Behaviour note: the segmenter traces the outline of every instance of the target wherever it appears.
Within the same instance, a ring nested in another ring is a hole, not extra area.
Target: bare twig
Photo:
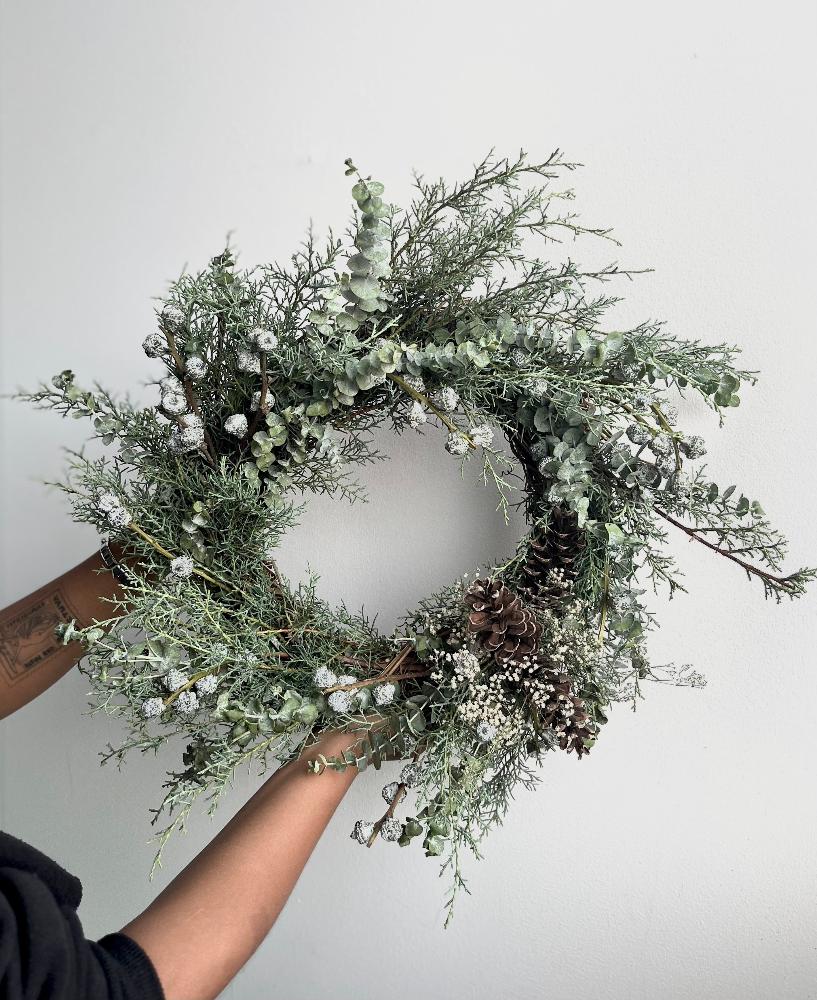
[[[475,449],[476,445],[469,435],[464,432],[449,418],[428,399],[428,397],[416,390],[404,379],[395,373],[391,373],[388,377],[409,395],[425,407],[432,411],[439,420],[452,432],[460,435],[465,438],[470,448]]]
[[[783,576],[774,574],[742,559],[729,550],[722,548],[705,538],[695,529],[685,525],[666,512],[656,507],[655,512],[665,520],[685,533],[690,539],[698,542],[713,551],[738,564],[746,571],[749,576],[756,576],[771,586],[776,587],[788,592],[797,590],[793,580],[795,575]]]
[[[367,842],[366,847],[372,847],[381,829],[387,820],[393,817],[396,808],[407,792],[407,786],[403,783],[399,783],[391,802],[385,814],[374,824],[372,833]]]
[[[177,370],[178,376],[182,384],[189,408],[202,420],[202,427],[204,423],[198,401],[193,390],[192,383],[188,375],[177,348],[174,335],[167,327],[163,327],[168,348]],[[216,451],[205,427],[204,431],[205,439],[205,447],[202,452],[209,463],[215,468],[217,464],[216,459]]]

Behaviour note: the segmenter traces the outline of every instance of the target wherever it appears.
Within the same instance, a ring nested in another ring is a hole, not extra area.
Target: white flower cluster
[[[141,709],[141,714],[145,719],[149,719],[159,717],[164,710],[164,703],[162,699],[158,697],[151,697],[142,702]]]
[[[547,662],[552,669],[573,675],[588,673],[598,674],[602,670],[603,650],[599,645],[593,632],[584,626],[584,617],[590,612],[586,604],[577,601],[562,608],[560,615],[556,615],[551,612],[543,612],[543,631],[542,648],[547,648]],[[555,577],[549,575],[548,579],[550,583]]]
[[[639,446],[649,443],[653,436],[652,433],[648,427],[639,423],[633,423],[626,428],[626,437],[633,443]]]
[[[372,695],[378,707],[384,707],[393,701],[398,690],[398,685],[391,683],[385,683],[371,688],[364,685],[347,691],[332,691],[327,698],[327,703],[332,710],[341,714],[350,713],[354,707],[366,708],[372,705]],[[317,689],[324,690],[335,687],[355,684],[359,679],[352,675],[338,675],[327,666],[321,666],[314,672],[313,681]]]
[[[237,353],[237,367],[239,371],[251,374],[260,374],[261,368],[260,359],[258,355],[244,348],[240,348]]]
[[[167,346],[164,338],[159,333],[150,333],[142,342],[143,351],[148,358],[157,358]]]
[[[335,686],[338,682],[338,677],[330,668],[324,665],[318,668],[313,675],[313,680],[316,688],[323,689]]]
[[[175,700],[172,707],[181,714],[186,715],[194,713],[200,705],[197,694],[192,691],[182,691]],[[140,710],[142,716],[146,719],[158,718],[165,711],[165,705],[163,699],[158,697],[151,697],[142,702]]]
[[[383,839],[390,842],[395,842],[399,840],[402,835],[403,827],[402,821],[394,817],[389,817],[382,822],[380,829],[380,834]]]
[[[203,423],[200,417],[195,414],[186,414],[180,418],[180,425],[172,427],[170,435],[169,446],[171,451],[176,454],[183,454],[198,449],[203,445],[205,438]]]
[[[445,447],[448,452],[456,457],[461,457],[467,454],[469,447],[468,438],[462,433],[458,431],[456,432],[451,432],[448,436]]]
[[[425,410],[421,403],[415,400],[412,404],[409,410],[407,421],[410,427],[415,430],[427,422],[427,415]]]
[[[676,462],[674,456],[670,455],[659,455],[655,462],[655,468],[663,478],[670,478],[676,471]]]
[[[382,796],[386,802],[390,804],[393,801],[399,787],[399,783],[395,781],[385,784],[382,790]]]
[[[655,454],[661,456],[669,455],[673,450],[673,439],[667,434],[662,432],[654,436],[650,442],[650,450]]]
[[[392,682],[388,682],[375,686],[373,690],[374,702],[379,707],[385,707],[393,702],[398,690],[398,686]]]
[[[481,720],[476,727],[476,735],[481,742],[489,742],[493,741],[497,734],[497,728],[493,725],[485,720]]]
[[[351,834],[351,838],[361,845],[366,845],[374,832],[374,823],[362,820],[357,820]]]
[[[169,304],[162,309],[160,316],[160,320],[163,326],[173,332],[177,332],[185,326],[186,320],[184,313],[175,305]]]
[[[563,732],[569,723],[571,718],[575,713],[575,707],[573,699],[570,694],[557,690],[556,686],[548,675],[535,668],[532,676],[525,678],[522,683],[532,704],[540,708],[543,713],[555,714],[557,720],[553,727],[555,733]],[[562,674],[557,676],[565,677],[568,675]]]
[[[680,448],[688,458],[693,460],[701,458],[706,455],[706,449],[704,439],[698,435],[691,435],[684,438],[680,444]]]
[[[246,416],[242,413],[236,413],[227,417],[224,423],[224,428],[227,433],[239,439],[245,437],[248,431],[248,422]]]
[[[207,370],[205,361],[199,355],[190,355],[185,362],[185,370],[188,376],[195,381],[200,381],[205,377]]]
[[[194,685],[196,691],[199,696],[203,697],[214,693],[218,685],[218,676],[214,673],[200,678]]]
[[[493,442],[494,432],[490,425],[486,424],[482,424],[471,428],[470,435],[471,439],[477,447],[489,448]]]
[[[601,675],[604,652],[592,634],[582,624],[582,608],[579,604],[567,609],[562,617],[546,614],[547,656],[545,664],[526,660],[512,667],[505,675],[508,682],[524,691],[531,704],[537,706],[543,715],[556,715],[552,729],[558,736],[567,729],[576,711],[574,696],[568,691],[558,691],[552,679],[585,674]]]
[[[268,352],[273,350],[278,344],[278,338],[273,331],[259,327],[257,327],[250,332],[249,338],[257,351]]]
[[[161,408],[170,416],[180,416],[188,411],[188,403],[184,388],[181,382],[176,377],[168,377],[160,383]]]
[[[426,390],[426,386],[422,377],[414,375],[404,375],[403,380],[416,392],[425,394]]]
[[[250,408],[253,412],[258,410],[261,404],[261,391],[259,390],[253,393]],[[265,409],[272,409],[275,405],[275,398],[271,393],[267,392],[265,399]]]
[[[192,714],[198,709],[198,699],[197,694],[193,691],[187,690],[180,693],[175,703],[176,710],[182,714]]]
[[[194,560],[188,555],[180,555],[172,560],[170,564],[170,571],[173,576],[179,579],[188,579],[193,573],[195,566]]]
[[[358,690],[340,690],[332,692],[328,697],[327,701],[332,710],[340,714],[348,714],[357,702]],[[356,682],[357,678],[351,675],[340,675],[335,682],[339,685],[350,685]]]
[[[458,393],[451,386],[446,386],[439,389],[432,397],[432,401],[437,408],[445,412],[452,412],[456,410],[460,400]]]
[[[436,669],[431,673],[430,677],[433,682],[440,686],[446,683],[454,689],[473,682],[481,674],[481,667],[479,659],[474,652],[464,647],[453,652],[433,651],[432,660],[435,664]]]
[[[164,685],[169,692],[175,692],[187,682],[188,678],[184,672],[176,668],[173,668],[165,674],[163,681]]]
[[[420,632],[429,636],[445,635],[448,642],[455,646],[464,643],[466,636],[466,626],[464,622],[453,622],[446,616],[436,611],[425,611],[422,615]],[[443,655],[438,652],[434,652],[433,657]],[[464,574],[464,580],[469,575]],[[477,569],[477,576],[480,574]]]
[[[501,669],[487,677],[470,683],[467,687],[467,696],[457,707],[457,714],[464,723],[472,727],[477,731],[479,740],[484,739],[479,733],[492,732],[492,740],[502,736],[510,739],[521,732],[525,724],[516,699],[509,694],[507,689],[509,682],[506,665],[505,669]]]
[[[117,495],[111,492],[103,492],[99,497],[97,502],[99,511],[102,513],[106,520],[113,528],[120,529],[126,527],[131,523],[132,519],[130,512],[126,509],[121,500]]]
[[[417,762],[410,762],[403,766],[400,775],[400,783],[404,785],[408,788],[416,787],[422,779],[423,771],[422,766]]]
[[[463,693],[464,697],[457,707],[457,714],[464,723],[474,728],[478,739],[482,742],[492,741],[501,735],[510,738],[514,733],[518,733],[522,725],[522,716],[514,698],[507,693],[506,684],[514,682],[512,674],[523,669],[519,664],[508,663],[486,675],[479,657],[466,647],[452,652],[434,651],[431,658],[436,666],[430,676],[432,682]]]
[[[278,338],[273,331],[260,327],[255,327],[248,336],[251,348],[241,347],[237,350],[236,363],[238,371],[249,374],[261,374],[261,354],[273,351],[278,344]]]

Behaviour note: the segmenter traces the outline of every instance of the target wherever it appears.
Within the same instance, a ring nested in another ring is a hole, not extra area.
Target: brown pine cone
[[[551,509],[546,529],[531,536],[528,546],[528,553],[522,572],[522,584],[519,591],[529,603],[555,610],[564,604],[571,592],[579,567],[578,563],[586,543],[575,512],[560,506],[556,506]]]
[[[547,669],[541,677],[548,691],[547,700],[539,703],[541,724],[552,731],[560,748],[569,752],[576,752],[579,757],[590,751],[585,744],[585,740],[592,739],[595,734],[583,700],[575,695],[570,677],[566,674]]]
[[[477,635],[484,648],[492,653],[497,663],[518,662],[526,656],[533,657],[537,651],[541,628],[532,612],[524,606],[518,596],[497,579],[486,578],[474,581],[465,596],[464,601],[472,609],[468,621],[469,632]]]

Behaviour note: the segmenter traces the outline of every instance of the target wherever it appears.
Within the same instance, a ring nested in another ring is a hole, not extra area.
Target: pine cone
[[[568,752],[575,751],[579,757],[590,751],[584,741],[594,737],[594,730],[583,700],[575,695],[570,677],[566,674],[547,669],[541,676],[548,692],[547,699],[544,703],[539,702],[541,724],[553,732],[560,748]]]
[[[526,656],[533,657],[537,651],[541,628],[532,612],[524,606],[518,596],[504,585],[500,579],[494,580],[487,578],[474,581],[463,600],[472,609],[468,621],[469,631],[478,635],[484,648],[492,653],[497,663],[502,664],[511,661],[517,662]]]
[[[586,543],[575,512],[556,505],[550,512],[547,528],[531,537],[528,547],[528,555],[522,571],[522,584],[520,592],[528,602],[541,607],[555,609],[563,605],[571,592],[579,568],[578,563]]]

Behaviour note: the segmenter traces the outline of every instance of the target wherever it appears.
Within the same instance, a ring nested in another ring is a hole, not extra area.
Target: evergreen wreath
[[[201,795],[214,807],[239,764],[293,761],[323,729],[349,728],[349,746],[339,758],[306,755],[311,769],[365,767],[396,757],[407,760],[399,778],[382,789],[387,808],[380,819],[357,821],[351,836],[360,843],[417,841],[451,873],[453,895],[463,883],[460,856],[503,818],[515,787],[534,785],[538,764],[554,748],[582,757],[592,748],[613,702],[639,699],[646,679],[700,686],[696,670],[651,665],[644,640],[655,622],[643,599],[646,588],[684,589],[664,542],[674,529],[740,567],[777,600],[799,596],[816,571],[780,572],[786,544],[756,501],[713,482],[701,464],[704,441],[681,431],[670,395],[695,394],[723,417],[755,375],[736,366],[737,348],[676,338],[655,321],[612,332],[601,325],[616,300],[605,283],[628,273],[614,264],[589,272],[558,252],[559,236],[612,239],[609,231],[582,227],[561,184],[572,165],[557,151],[544,162],[486,158],[462,184],[416,178],[416,196],[407,211],[383,201],[384,187],[347,164],[357,209],[348,236],[318,247],[311,234],[287,264],[239,270],[230,248],[172,284],[143,349],[163,367],[158,404],[144,407],[78,386],[69,370],[21,398],[92,422],[96,438],[116,448],[99,459],[73,452],[65,489],[77,520],[91,523],[127,550],[132,581],[108,618],[83,629],[69,621],[58,628],[63,641],[80,640],[98,709],[121,716],[130,732],[104,759],[151,750],[180,735],[187,744],[157,812],[159,851]],[[477,464],[482,480],[496,485],[502,508],[522,504],[529,527],[514,554],[476,579],[462,578],[421,602],[393,635],[381,635],[367,617],[321,601],[314,580],[293,586],[275,566],[276,545],[297,519],[302,497],[317,492],[358,499],[354,468],[378,458],[371,431],[388,421],[397,434],[433,422],[443,426],[452,459]]]

